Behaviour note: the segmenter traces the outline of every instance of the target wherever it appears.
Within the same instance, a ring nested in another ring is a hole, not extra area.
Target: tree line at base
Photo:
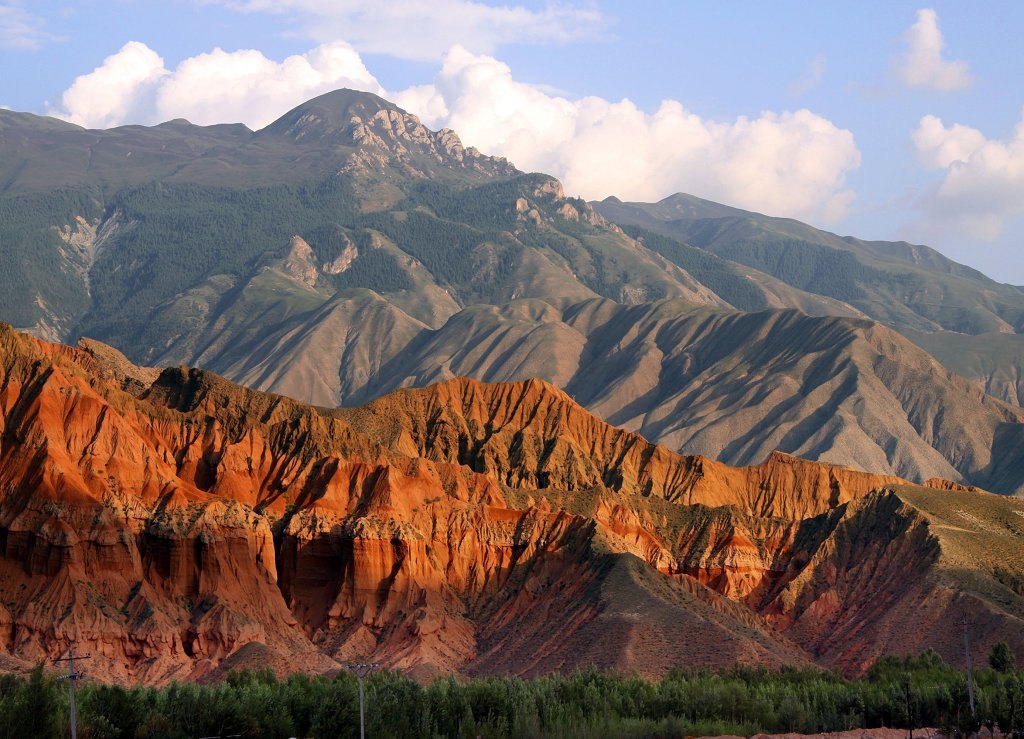
[[[930,651],[914,656],[881,658],[863,677],[853,681],[820,669],[774,669],[739,667],[721,671],[675,669],[658,682],[587,669],[570,674],[524,679],[506,676],[461,680],[442,677],[426,687],[394,671],[378,671],[366,679],[366,734],[372,737],[659,737],[796,732],[811,733],[877,727],[934,727],[949,737],[966,736],[985,726],[1017,739],[1024,739],[1024,671],[1017,670],[1007,645],[999,643],[991,653],[988,668],[974,670],[975,715],[971,713],[966,674]],[[355,677],[343,672],[335,677],[296,675],[280,680],[266,671],[232,673],[219,684],[174,683],[160,688],[84,683],[77,692],[78,736],[84,739],[219,737],[357,737],[359,726],[358,686]],[[0,675],[0,737],[59,737],[69,735],[67,684],[37,666],[30,676]]]

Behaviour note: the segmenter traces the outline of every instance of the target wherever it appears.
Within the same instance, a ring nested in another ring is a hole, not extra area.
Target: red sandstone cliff
[[[987,609],[990,639],[1021,632],[1011,614],[943,578],[942,559],[963,543],[943,540],[928,500],[896,479],[775,455],[758,467],[734,468],[703,458],[681,456],[599,421],[554,387],[539,381],[492,385],[461,379],[428,388],[396,392],[356,410],[327,410],[248,390],[196,369],[144,370],[92,342],[78,349],[48,344],[3,328],[0,339],[0,652],[26,662],[61,653],[68,638],[96,656],[92,669],[105,677],[153,682],[202,675],[221,664],[260,660],[281,669],[323,670],[358,655],[418,673],[508,671],[529,674],[590,664],[657,674],[679,664],[826,664],[856,671],[880,653],[919,646],[897,623],[933,598],[930,626],[937,633],[954,601],[969,599]],[[1022,567],[1010,531],[1010,570]],[[948,489],[930,495],[991,497]],[[996,506],[1022,506],[1002,498]]]

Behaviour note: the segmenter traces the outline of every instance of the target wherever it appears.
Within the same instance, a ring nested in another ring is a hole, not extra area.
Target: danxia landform
[[[0,617],[5,625],[0,650],[16,665],[61,654],[69,640],[93,655],[91,674],[114,680],[208,679],[240,666],[324,672],[358,656],[425,678],[440,674],[538,674],[589,665],[657,677],[677,665],[819,665],[858,674],[882,654],[933,647],[950,659],[961,649],[955,625],[965,607],[976,615],[978,653],[1001,640],[1020,650],[1024,607],[1024,502],[933,479],[926,488],[898,478],[776,454],[751,467],[731,467],[701,456],[684,456],[599,420],[559,389],[541,380],[490,384],[462,377],[421,389],[401,389],[352,410],[319,408],[236,385],[207,371],[179,367],[158,371],[136,367],[116,351],[92,341],[71,349],[4,328],[0,332]]]

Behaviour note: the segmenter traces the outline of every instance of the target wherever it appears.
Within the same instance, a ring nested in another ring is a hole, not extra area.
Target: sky
[[[774,2],[558,0],[493,3],[473,0],[0,0],[0,107],[63,118],[93,129],[182,118],[201,124],[242,122],[257,130],[302,101],[336,88],[350,87],[380,94],[417,115],[432,128],[450,127],[483,153],[506,156],[521,169],[557,175],[572,196],[655,201],[679,191],[771,215],[793,217],[843,235],[924,243],[1005,283],[1024,284],[1024,56],[1019,50],[1024,2]]]

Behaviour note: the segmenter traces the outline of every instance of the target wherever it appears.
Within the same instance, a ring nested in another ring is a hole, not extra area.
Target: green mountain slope
[[[1024,406],[1024,334],[988,333],[972,335],[946,331],[925,332],[903,329],[902,333],[930,353],[951,370],[973,381],[987,393],[1020,406]]]
[[[577,299],[599,295],[630,302],[676,296],[719,306],[727,304],[684,271],[603,222],[584,202],[565,200],[558,182],[544,175],[524,175],[506,162],[464,148],[452,131],[429,132],[413,117],[374,95],[338,90],[306,103],[256,134],[240,126],[197,127],[180,120],[149,128],[133,126],[92,132],[32,116],[4,112],[0,132],[0,211],[3,215],[0,314],[17,325],[62,340],[84,333],[122,347],[134,358],[148,363],[160,355],[190,361],[196,334],[209,330],[238,292],[272,262],[291,259],[294,236],[308,244],[311,270],[288,301],[305,305],[313,288],[324,302],[341,289],[370,288],[397,299],[413,291],[434,296],[410,308],[419,318],[436,324],[461,305],[558,294]]]
[[[927,247],[900,242],[872,242],[828,233],[791,219],[776,218],[732,208],[679,193],[656,203],[625,203],[613,197],[593,205],[598,212],[617,224],[638,226],[768,274],[798,289],[844,301],[868,316],[896,327],[924,331],[948,330],[968,334],[996,332],[1017,333],[1024,327],[1024,291],[1014,286],[1001,284],[966,266],[958,264]]]

